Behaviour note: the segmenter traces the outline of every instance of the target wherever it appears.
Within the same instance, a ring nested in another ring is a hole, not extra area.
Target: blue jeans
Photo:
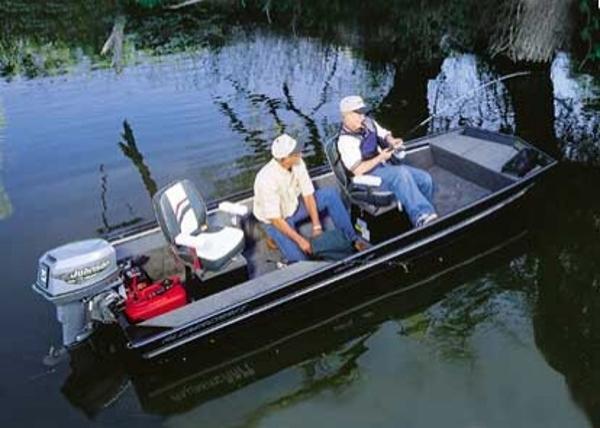
[[[350,216],[345,206],[337,189],[330,187],[317,189],[314,194],[318,211],[321,215],[325,210],[329,214],[336,228],[341,230],[350,241],[354,241],[359,237],[352,226]],[[307,255],[300,249],[296,243],[281,232],[277,228],[270,224],[265,224],[264,227],[268,235],[275,241],[283,256],[289,263],[308,259]],[[300,197],[298,209],[289,217],[285,219],[290,226],[295,229],[298,224],[308,219],[309,215],[302,199]]]
[[[378,166],[369,172],[368,174],[380,177],[382,181],[381,187],[394,193],[397,200],[401,202],[412,224],[416,225],[417,221],[421,216],[434,213],[435,211],[432,203],[433,199],[433,182],[429,173],[421,169],[415,168],[404,164],[400,165],[383,164]]]

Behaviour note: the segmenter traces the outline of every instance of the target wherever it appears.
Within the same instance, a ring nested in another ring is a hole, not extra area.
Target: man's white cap
[[[282,134],[273,141],[271,148],[272,156],[276,159],[281,159],[296,153],[300,153],[302,150],[302,144],[290,136],[286,134]]]
[[[341,100],[339,105],[341,113],[346,113],[350,112],[357,111],[361,113],[365,113],[367,108],[362,97],[355,95],[345,97]]]

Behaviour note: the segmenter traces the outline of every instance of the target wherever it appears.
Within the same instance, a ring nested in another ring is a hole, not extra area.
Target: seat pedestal
[[[382,210],[375,213],[372,213],[352,203],[351,208],[351,217],[353,225],[362,238],[372,244],[376,244],[398,235],[408,230],[412,227],[405,212],[401,212],[395,208]]]
[[[188,275],[186,285],[188,295],[194,300],[219,292],[227,288],[237,285],[248,280],[249,278],[246,259],[241,254],[232,258],[231,261],[217,271],[207,271],[203,272],[199,275]]]

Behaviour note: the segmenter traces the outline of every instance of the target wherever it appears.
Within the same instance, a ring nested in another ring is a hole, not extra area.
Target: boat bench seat
[[[443,134],[430,139],[430,145],[436,164],[459,175],[463,178],[493,191],[500,189],[514,182],[515,178],[502,172],[503,166],[519,152],[519,147],[510,143],[509,136],[503,136],[503,141],[496,141],[487,138],[484,133],[471,135],[465,134],[466,130],[456,130],[458,131]]]
[[[500,172],[504,164],[518,153],[518,149],[511,145],[495,143],[490,141],[488,144],[482,144],[482,139],[456,133],[444,135],[443,138],[435,139],[430,143],[433,146],[438,147],[472,162],[480,165],[496,172]]]

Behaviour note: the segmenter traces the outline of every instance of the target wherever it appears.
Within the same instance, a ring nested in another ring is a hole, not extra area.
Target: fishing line
[[[472,96],[479,91],[487,87],[512,78],[532,74],[528,71],[521,71],[502,76],[494,80],[481,85],[468,92],[462,96],[456,99],[451,103],[447,106],[441,110],[431,115],[427,118],[411,129],[406,135],[407,136],[411,135],[411,134],[422,126],[429,123],[433,118],[447,110],[452,107],[458,102],[468,98]]]

